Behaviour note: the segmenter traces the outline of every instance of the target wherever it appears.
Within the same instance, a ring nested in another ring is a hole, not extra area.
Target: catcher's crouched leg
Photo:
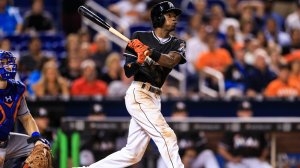
[[[36,145],[35,145],[32,151],[27,158],[24,163],[24,164],[23,168],[52,168],[52,158],[51,151],[48,145],[41,143]]]

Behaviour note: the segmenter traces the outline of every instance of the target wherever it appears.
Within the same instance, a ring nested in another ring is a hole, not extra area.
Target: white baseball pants
[[[125,98],[126,107],[129,113],[132,117],[130,123],[127,144],[124,148],[89,166],[91,168],[122,168],[127,167],[136,163],[140,161],[144,153],[151,137],[156,144],[163,159],[168,168],[183,168],[184,166],[182,162],[178,153],[178,149],[177,140],[176,136],[174,132],[169,126],[165,120],[161,112],[161,101],[160,96],[146,90],[150,86],[146,86],[144,90],[141,87],[142,83],[134,81],[131,85],[127,91]]]

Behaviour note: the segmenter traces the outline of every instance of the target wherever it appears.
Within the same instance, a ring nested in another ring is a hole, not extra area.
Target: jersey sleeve
[[[181,62],[180,60],[179,64],[182,64],[186,63],[186,53],[185,55],[186,49],[186,42],[182,40],[180,40],[178,39],[175,44],[173,49],[171,50],[174,52],[176,52],[181,55]]]
[[[17,113],[17,116],[21,116],[26,114],[30,112],[29,111],[24,95],[23,97],[20,104],[19,109]]]
[[[124,68],[125,74],[128,78],[132,76],[138,71],[139,67],[140,67],[136,61],[137,59],[137,55],[135,51],[127,46],[123,55],[125,56],[125,61]],[[138,32],[136,32],[132,35],[131,39],[137,39],[138,37]]]

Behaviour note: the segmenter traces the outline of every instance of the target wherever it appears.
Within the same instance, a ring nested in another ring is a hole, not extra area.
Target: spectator
[[[39,37],[32,37],[29,42],[29,51],[21,56],[19,64],[19,70],[21,78],[23,81],[27,79],[28,75],[35,70],[37,70],[41,69],[42,66],[48,59],[41,50],[42,46],[41,39],[40,41]]]
[[[12,54],[16,57],[16,61],[19,62],[20,56],[20,52],[18,50],[14,50],[12,49],[11,40],[10,42],[9,38],[3,38],[0,43],[0,49],[6,51],[11,51]]]
[[[107,83],[108,85],[113,81],[117,80],[121,80],[121,69],[122,69],[121,65],[120,54],[115,52],[113,53],[111,53],[107,58],[105,62],[105,68],[106,74],[105,72],[101,79]]]
[[[248,39],[253,39],[254,37],[254,31],[255,25],[252,19],[248,20],[240,20],[241,30],[241,35],[243,40],[246,41]]]
[[[86,29],[80,29],[78,33],[79,39],[79,43],[81,44],[87,42],[85,43],[90,43],[91,41],[91,37],[90,32]]]
[[[94,40],[94,44],[91,45],[91,48],[92,58],[95,62],[97,66],[98,69],[99,67],[101,74],[104,67],[104,63],[110,53],[111,45],[107,37],[103,33],[99,33],[95,36]]]
[[[258,31],[256,34],[256,39],[260,47],[266,48],[269,46],[267,45],[274,44],[279,44],[274,41],[268,41],[267,37],[264,31]]]
[[[203,167],[208,168],[219,168],[219,166],[213,152],[209,149],[206,147],[207,140],[205,136],[204,132],[194,131],[193,132],[189,131],[188,132],[176,133],[177,136],[179,148],[179,152],[181,156],[184,167],[189,168],[199,168]],[[188,111],[187,111],[185,103],[181,102],[177,102],[173,108],[172,110],[171,119],[178,122],[186,120],[188,116]],[[166,167],[161,157],[158,159],[157,166],[159,168],[166,168]]]
[[[270,56],[269,55],[270,59],[270,69],[277,74],[278,74],[279,70],[278,68],[280,64],[281,64],[285,61],[282,60],[284,60],[281,55],[281,46],[275,43],[269,43],[268,46],[267,50]]]
[[[193,1],[182,1],[182,3],[183,9],[187,8],[188,4],[187,2],[191,2],[193,5],[194,9],[195,10],[190,12],[190,16],[188,20],[188,25],[185,31],[186,35],[185,35],[184,39],[188,39],[198,35],[198,28],[203,24],[208,23],[210,17],[209,16],[209,11],[207,7],[207,0],[195,0]]]
[[[240,13],[240,22],[250,22],[252,23],[253,31],[254,34],[258,32],[257,31],[262,29],[263,23],[261,18],[257,15],[256,14],[256,7],[252,7],[251,5],[239,5],[245,3],[242,1],[240,1],[238,6]],[[258,7],[259,9],[262,7]]]
[[[83,43],[80,43],[78,54],[81,60],[89,59],[91,58],[90,49],[90,43],[86,42],[81,42]]]
[[[198,59],[196,63],[196,68],[197,70],[201,70],[205,67],[209,67],[224,73],[226,69],[232,62],[232,58],[231,58],[229,53],[224,49],[218,47],[217,44],[216,39],[216,35],[214,34],[210,34],[207,36],[208,50],[208,51],[203,53],[198,56]]]
[[[298,59],[291,62],[291,70],[289,76],[289,85],[293,86],[299,90],[300,90],[300,59]]]
[[[97,75],[96,66],[95,62],[92,60],[86,60],[82,62],[80,66],[82,71],[82,74],[80,78],[75,80],[73,83],[71,90],[71,94],[74,96],[94,96],[101,95],[105,96],[107,93],[107,85],[104,81],[100,80],[97,79]]]
[[[280,31],[277,27],[276,22],[274,18],[270,18],[266,19],[266,25],[265,34],[268,42],[273,42],[277,43],[282,46],[286,46],[290,45],[291,40],[289,34],[285,33],[287,32]]]
[[[202,25],[197,28],[197,36],[193,36],[195,37],[188,39],[186,43],[186,48],[187,70],[189,73],[190,74],[194,74],[196,73],[195,66],[196,65],[194,65],[199,55],[200,55],[204,52],[206,52],[208,51],[208,47],[205,41],[206,37],[206,26],[204,25]]]
[[[200,55],[204,52],[206,52],[208,51],[208,47],[205,41],[206,39],[206,30],[207,26],[205,25],[200,25],[197,29],[197,34],[191,38],[187,40],[186,45],[186,56],[187,62],[184,66],[187,73],[187,79],[186,77],[187,83],[189,83],[190,84],[187,90],[192,93],[198,91],[198,82],[199,80],[198,73],[195,68],[196,60],[197,60],[199,55]]]
[[[293,52],[298,50],[299,52],[300,50],[300,29],[292,29],[290,30],[291,44],[288,46],[283,46],[282,51],[282,55],[293,54]]]
[[[161,97],[169,97],[178,98],[182,97],[182,94],[179,89],[178,82],[173,80],[173,78],[169,76],[163,85],[161,89],[162,90],[162,94]]]
[[[247,79],[252,72],[254,70],[252,66],[246,63],[244,58],[245,54],[245,50],[243,46],[236,46],[235,49],[235,56],[234,63],[227,68],[225,72],[225,86],[227,90],[227,94],[233,96],[242,96],[246,88],[246,83]],[[234,93],[233,95],[231,94]]]
[[[3,34],[8,34],[21,33],[22,29],[23,19],[20,14],[18,8],[14,7],[8,5],[8,0],[1,0],[0,3],[0,23],[2,23],[0,26],[1,31],[0,34],[5,33]]]
[[[151,1],[147,1],[146,3],[146,7],[145,11],[147,12],[140,13],[143,15],[141,17],[143,22],[145,23],[150,22],[151,22],[151,15],[150,15],[152,7],[156,4],[162,1],[158,0],[149,0]]]
[[[103,109],[103,106],[100,104],[94,104],[91,109],[89,115],[88,114],[87,120],[92,121],[101,121],[105,120],[106,116],[106,114]]]
[[[263,1],[257,0],[242,0],[244,1],[240,1],[238,5],[238,10],[239,8],[240,13],[242,13],[247,9],[251,9],[252,13],[252,17],[254,16],[259,18],[261,19],[264,15],[265,14],[264,11],[265,6],[264,5]]]
[[[130,85],[133,80],[133,77],[129,78],[127,78],[123,69],[121,69],[121,75],[120,80],[115,80],[111,82],[110,83],[108,87],[108,96],[115,97],[124,97],[126,94],[126,92]]]
[[[51,60],[44,64],[42,71],[41,78],[37,83],[32,86],[34,92],[37,97],[52,96],[69,96],[69,89],[67,80],[61,76],[57,68],[58,67],[56,62],[53,60]]]
[[[240,25],[239,24],[238,20],[237,20],[234,18],[227,18],[223,15],[225,15],[221,6],[219,5],[213,5],[211,8],[211,15],[214,16],[215,16],[219,17],[220,21],[218,29],[220,33],[224,35],[225,34],[226,34],[228,26],[233,26],[235,30],[239,30]]]
[[[269,58],[265,50],[261,49],[257,49],[254,53],[255,60],[254,65],[254,69],[247,79],[246,86],[246,95],[250,97],[254,97],[261,94],[269,83],[276,78],[276,77],[275,73],[271,71],[268,64],[269,62]]]
[[[288,66],[286,65],[282,65],[281,64],[279,73],[278,78],[269,83],[264,93],[265,96],[270,97],[292,97],[299,96],[300,94],[300,90],[298,90],[298,88],[294,86],[289,83],[289,76],[290,70]]]
[[[60,71],[63,77],[64,77],[71,81],[71,82],[80,77],[81,73],[80,65],[82,60],[76,53],[73,53],[71,56],[71,53],[70,53],[63,64],[61,64],[60,69]]]
[[[71,35],[70,33],[67,37],[66,48],[68,54],[73,55],[73,54],[78,52],[80,42],[79,44],[79,36],[76,34],[71,33]]]
[[[37,32],[53,32],[54,30],[54,23],[50,14],[50,13],[44,10],[44,4],[43,0],[34,0],[32,4],[32,8],[30,11],[26,12],[24,22],[23,30],[26,32],[34,31]]]
[[[203,17],[201,18],[206,18],[210,17],[208,15],[209,12],[207,4],[207,0],[196,0],[192,1],[192,2],[195,9],[195,14],[199,14]]]
[[[238,9],[238,2],[240,1],[236,0],[229,0],[225,1],[226,3],[226,11],[225,13],[226,17],[230,18],[234,18],[238,20],[240,17],[240,13]]]
[[[129,25],[140,22],[142,17],[142,13],[146,10],[146,3],[141,0],[122,0],[118,2],[109,6],[109,10],[114,13],[121,17],[122,24],[121,22],[120,25]],[[125,26],[124,28],[126,28]]]
[[[32,114],[33,117],[37,125],[41,135],[45,138],[50,141],[50,144],[53,140],[53,132],[49,129],[50,121],[48,111],[47,109],[43,107],[39,107],[39,108],[35,110]]]
[[[211,15],[209,21],[208,20],[209,25],[208,30],[207,28],[209,34],[210,33],[215,33],[217,38],[221,45],[225,40],[225,36],[224,33],[220,32],[220,25],[222,22],[222,18],[223,20],[222,16],[217,15],[215,14],[216,15]]]
[[[284,25],[284,18],[279,14],[273,10],[274,2],[275,4],[274,0],[265,0],[264,3],[264,14],[263,19],[265,23],[268,18],[272,18],[274,19],[276,24],[277,30],[282,31],[283,31]]]
[[[245,57],[245,62],[250,65],[254,65],[255,60],[255,56],[254,52],[258,49],[262,47],[260,41],[259,41],[256,39],[249,39],[245,41],[245,52],[246,50]]]
[[[227,50],[230,54],[233,59],[234,57],[234,49],[235,47],[243,44],[242,38],[240,34],[237,31],[233,25],[229,25],[227,28],[226,36],[226,40],[221,46],[221,48],[223,48]]]
[[[292,29],[300,29],[300,2],[297,0],[296,0],[297,6],[297,10],[287,16],[286,21],[286,28],[289,32]]]
[[[291,46],[290,50],[292,51],[295,50],[300,50],[300,29],[292,29],[290,33],[291,35]]]
[[[267,140],[266,136],[263,132],[251,131],[238,131],[236,132],[226,132],[223,137],[218,147],[219,154],[224,157],[227,162],[226,164],[226,168],[271,168],[272,166],[266,161],[269,153]],[[250,103],[246,101],[240,104],[237,111],[237,115],[239,119],[243,119],[252,118],[253,114]]]

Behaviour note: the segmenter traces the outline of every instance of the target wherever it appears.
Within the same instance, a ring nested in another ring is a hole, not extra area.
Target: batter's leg
[[[119,151],[116,152],[97,162],[89,166],[89,168],[122,168],[127,167],[136,163],[140,161],[147,147],[150,140],[150,138],[142,128],[134,119],[131,119],[129,129],[128,137],[126,146]]]
[[[169,126],[165,120],[160,110],[161,106],[160,97],[154,94],[141,89],[135,89],[137,88],[131,90],[133,95],[126,97],[126,106],[128,110],[131,115],[136,121],[149,135],[154,141],[157,146],[162,157],[168,168],[183,168],[184,166],[182,162],[178,152],[179,148],[177,144],[177,138],[173,130]]]

